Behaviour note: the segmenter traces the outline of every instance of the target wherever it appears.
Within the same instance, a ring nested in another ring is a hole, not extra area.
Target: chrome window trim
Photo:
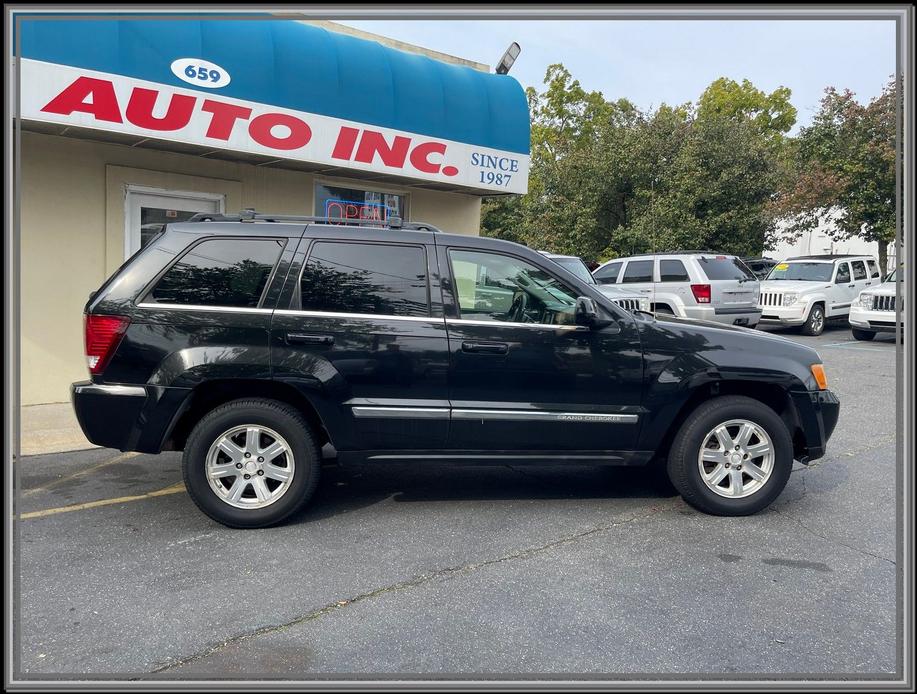
[[[489,420],[536,421],[579,422],[612,423],[636,423],[639,415],[633,414],[593,413],[573,412],[554,412],[539,410],[499,410],[477,409],[459,409],[452,409],[452,418],[460,420]]]
[[[355,418],[405,418],[428,419],[449,419],[450,412],[448,408],[408,407],[357,406],[353,406],[352,411]]]
[[[214,306],[187,304],[155,303],[144,302],[136,304],[137,308],[149,309],[158,309],[179,310],[202,311],[229,313],[251,313],[270,314],[274,312],[274,309],[262,308],[219,306]]]
[[[490,321],[467,319],[447,318],[445,323],[449,324],[489,326],[519,327],[552,330],[573,330],[585,332],[589,330],[588,327],[576,325],[551,324],[531,323],[524,323],[504,321]]]
[[[313,317],[364,319],[393,320],[421,322],[443,322],[443,317],[421,316],[401,316],[385,314],[368,314],[337,312],[328,312],[304,310],[286,309],[278,309],[273,312],[279,315]]]

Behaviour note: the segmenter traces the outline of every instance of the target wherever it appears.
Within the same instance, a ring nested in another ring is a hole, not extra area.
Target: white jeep
[[[849,321],[854,338],[858,340],[872,340],[878,332],[895,332],[896,328],[897,276],[897,271],[893,271],[883,283],[870,290],[862,291],[852,304],[849,316]],[[903,304],[900,308],[903,321]]]
[[[882,282],[876,259],[869,256],[847,255],[823,255],[791,258],[776,264],[761,285],[759,305],[762,312],[761,323],[788,326],[801,326],[803,334],[815,336],[823,332],[827,320],[848,317],[852,303],[862,290]]]

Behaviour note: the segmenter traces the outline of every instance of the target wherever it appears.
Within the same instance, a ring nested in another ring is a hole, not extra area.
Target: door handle
[[[462,342],[462,352],[489,354],[507,354],[508,350],[508,345],[505,343],[490,343],[468,342]]]
[[[850,284],[849,283],[848,288],[855,288],[855,284]]]
[[[286,333],[286,342],[290,344],[296,343],[301,344],[332,345],[334,342],[334,337],[330,335],[321,335],[292,333]]]

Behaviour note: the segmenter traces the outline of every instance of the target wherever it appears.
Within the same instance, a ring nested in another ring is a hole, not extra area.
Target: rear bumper
[[[686,306],[684,310],[687,318],[710,321],[728,325],[739,325],[756,326],[761,317],[761,309],[746,306],[742,307]]]
[[[187,389],[150,386],[107,385],[85,381],[71,384],[71,399],[77,419],[83,432],[89,441],[96,445],[127,451],[154,453],[160,452],[164,438],[171,430],[191,391]]]
[[[802,432],[802,440],[797,442],[794,453],[797,460],[805,464],[825,456],[826,446],[838,422],[840,403],[836,395],[831,390],[792,392]]]

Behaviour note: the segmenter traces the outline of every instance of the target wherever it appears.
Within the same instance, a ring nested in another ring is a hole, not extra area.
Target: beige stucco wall
[[[23,405],[67,401],[71,382],[87,378],[82,345],[82,310],[90,291],[95,290],[124,260],[124,194],[127,185],[224,195],[227,214],[245,207],[281,214],[312,214],[315,176],[307,173],[202,158],[193,156],[23,131],[21,166],[21,397]],[[453,233],[478,234],[481,202],[477,196],[400,187],[383,187],[409,195],[409,219],[427,221]]]

